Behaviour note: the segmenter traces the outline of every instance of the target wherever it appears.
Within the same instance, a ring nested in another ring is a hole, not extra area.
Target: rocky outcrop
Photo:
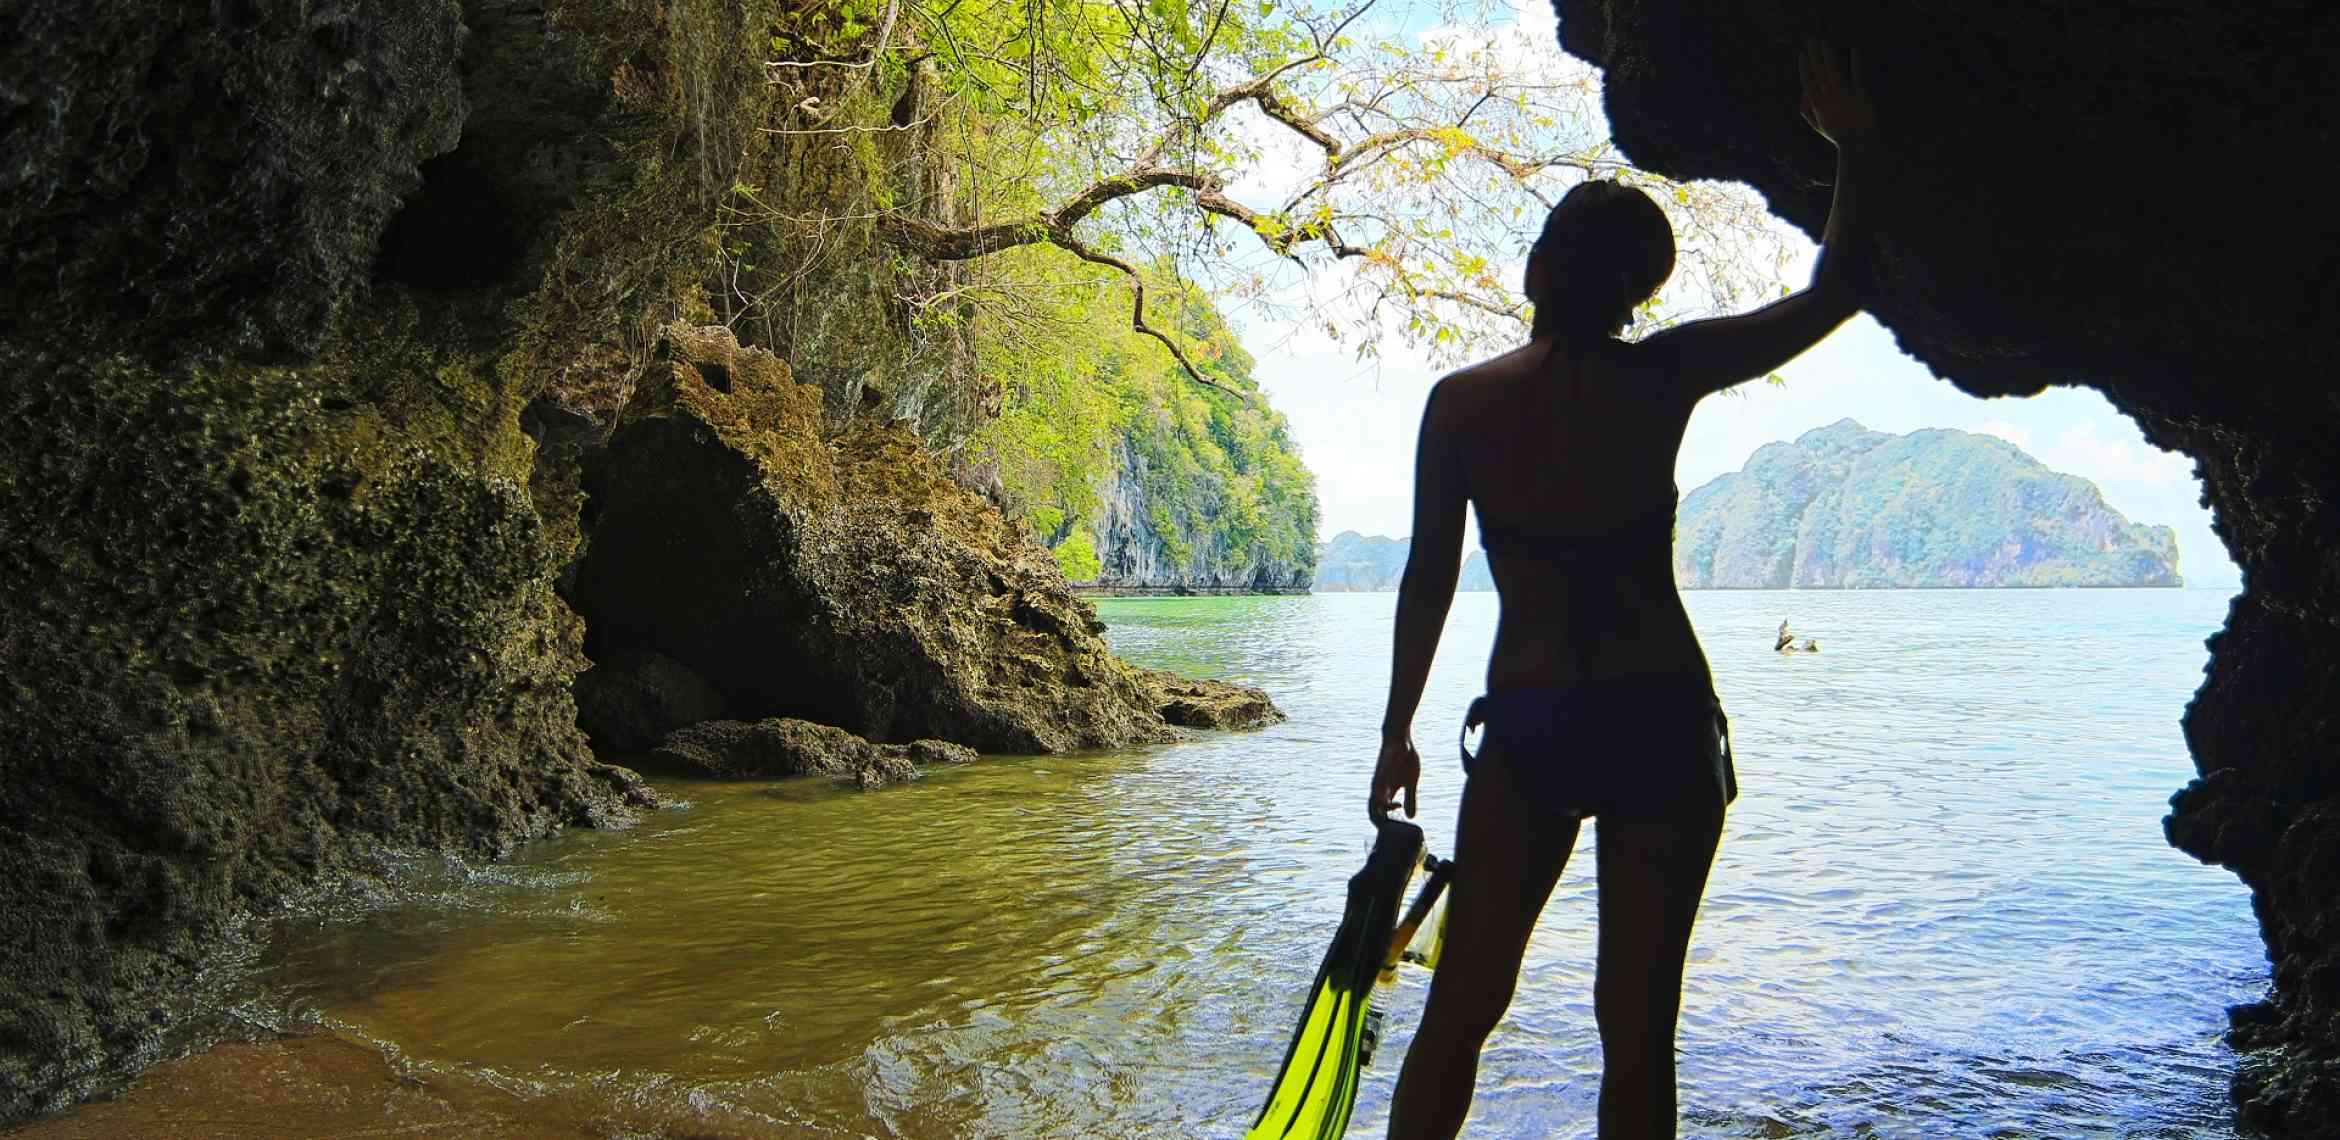
[[[2093,483],[2049,469],[2005,439],[1936,428],[1903,435],[1871,431],[1849,419],[1756,449],[1741,471],[1719,477],[1685,495],[1677,514],[1673,561],[1677,584],[1684,588],[1793,588],[2172,587],[2181,585],[2173,530],[2132,523],[2108,506]]]
[[[2340,27],[2322,5],[2174,3],[2144,11],[2091,0],[1974,8],[1893,0],[1868,5],[1687,4],[1674,0],[1557,0],[1563,46],[1604,68],[1604,95],[1615,137],[1633,162],[1678,176],[1738,179],[1755,186],[1780,214],[1816,236],[1828,205],[1832,155],[1798,118],[1794,45],[1820,33],[1857,45],[1886,129],[1876,161],[1873,311],[1912,355],[1977,396],[2024,395],[2056,383],[2089,383],[2137,420],[2149,441],[2196,458],[2219,532],[2246,579],[2184,724],[2202,780],[2174,800],[2168,835],[2184,850],[2233,868],[2250,888],[2276,974],[2276,1010],[2251,1040],[2283,1044],[2290,1060],[2250,1061],[2238,1086],[2244,1118],[2263,1128],[2321,1132],[2340,1105],[2340,911],[2332,851],[2340,848],[2340,764],[2330,723],[2340,681],[2340,537],[2340,410],[2326,378],[2340,322],[2340,221],[2315,177],[2170,176],[2169,171],[2225,171],[2238,154],[2280,170],[2304,169],[2329,148],[2333,104],[2327,64],[2340,50]]]
[[[576,728],[567,682],[582,665],[576,621],[551,590],[563,551],[549,539],[526,493],[527,447],[515,424],[517,397],[478,359],[421,356],[338,360],[294,373],[235,366],[163,372],[128,360],[72,356],[0,346],[0,534],[0,894],[0,1118],[52,1106],[152,1058],[189,1010],[185,992],[250,903],[281,898],[388,845],[494,856],[568,823],[621,824],[650,799],[628,773],[595,763]]]
[[[421,184],[420,165],[456,147],[467,109],[456,71],[463,34],[458,0],[414,0],[379,11],[277,0],[161,8],[128,0],[12,4],[0,26],[0,133],[8,159],[0,173],[0,328],[12,334],[101,321],[118,346],[176,354],[203,343],[268,358],[305,358],[367,276],[378,236],[401,202]]]
[[[590,460],[646,369],[662,322],[710,310],[700,284],[716,276],[799,309],[728,314],[822,363],[826,388],[747,383],[732,418],[673,425],[679,434],[731,432],[771,407],[789,423],[854,421],[870,406],[956,439],[998,403],[962,344],[909,347],[894,273],[822,233],[822,265],[777,227],[724,229],[719,205],[748,183],[818,195],[865,161],[825,135],[766,131],[822,104],[771,79],[773,31],[801,8],[766,0],[245,0],[163,7],[117,0],[18,0],[0,15],[0,574],[0,1003],[0,1124],[61,1105],[122,1079],[183,1037],[206,977],[244,921],[404,847],[491,858],[567,824],[623,825],[655,801],[632,772],[593,759],[571,696],[586,629],[555,589],[579,581]],[[819,637],[767,646],[765,687],[705,668],[729,716],[767,716],[751,702],[801,676],[838,723],[1030,749],[1160,738],[1172,732],[1032,545],[946,492],[908,429],[875,426],[832,437],[790,428],[719,455],[684,451],[721,476],[670,505],[730,542],[711,510],[796,544],[776,563],[731,562],[751,604],[783,598]],[[715,706],[641,667],[622,623],[600,653],[587,721],[635,739]],[[682,596],[697,549],[626,545],[662,532],[630,524],[594,537],[601,560],[684,610],[722,600]],[[654,509],[603,488],[606,519]],[[830,655],[799,670],[772,655],[824,646]],[[645,410],[625,446],[660,447]]]
[[[1094,611],[1070,593],[1050,555],[987,501],[952,482],[905,428],[859,421],[832,438],[822,428],[820,389],[795,383],[786,365],[762,349],[744,349],[722,328],[669,328],[609,443],[586,462],[591,540],[570,597],[588,624],[589,653],[659,652],[707,678],[733,718],[791,717],[833,725],[875,740],[947,739],[990,752],[1048,752],[1167,739],[1171,732],[1127,667],[1108,652]]]
[[[1224,730],[1254,729],[1287,719],[1261,689],[1219,681],[1188,679],[1166,671],[1140,667],[1133,671],[1165,720],[1179,727]]]
[[[790,718],[775,718],[755,722],[707,721],[675,732],[658,744],[649,757],[652,764],[680,774],[727,779],[767,779],[820,775],[867,790],[916,778],[922,767],[973,762],[978,757],[973,749],[941,740],[920,740],[905,744],[875,744],[846,730]]]

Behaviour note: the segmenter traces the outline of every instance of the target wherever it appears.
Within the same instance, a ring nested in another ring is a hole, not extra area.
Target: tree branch
[[[1130,282],[1132,297],[1131,327],[1133,331],[1152,338],[1164,345],[1192,381],[1229,394],[1244,402],[1249,403],[1249,395],[1203,375],[1173,338],[1147,324],[1145,317],[1145,282],[1138,270],[1122,259],[1094,250],[1067,231],[1056,235],[1054,243],[1083,260],[1113,268],[1124,274]]]
[[[1413,289],[1414,295],[1448,301],[1483,311],[1492,315],[1509,319],[1524,325],[1528,323],[1519,305],[1502,305],[1479,296],[1450,290],[1436,289]]]
[[[961,227],[944,226],[923,219],[894,215],[879,218],[878,231],[889,242],[926,258],[947,261],[967,260],[1031,244],[1063,244],[1062,239],[1071,237],[1072,227],[1108,203],[1166,185],[1185,188],[1205,197],[1222,197],[1222,181],[1214,175],[1184,170],[1136,169],[1090,184],[1058,208],[1013,221]]]

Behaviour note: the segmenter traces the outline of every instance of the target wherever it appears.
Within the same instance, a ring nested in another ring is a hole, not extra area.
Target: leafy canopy
[[[1191,380],[1215,383],[1174,330],[1148,318],[1143,290],[1151,279],[1185,280],[1295,325],[1313,325],[1369,354],[1391,336],[1457,361],[1521,339],[1530,315],[1516,289],[1519,266],[1548,205],[1581,178],[1613,178],[1645,187],[1668,210],[1683,241],[1677,284],[1640,316],[1653,324],[1745,305],[1775,292],[1789,253],[1756,197],[1739,186],[1671,183],[1625,164],[1606,137],[1596,73],[1560,53],[1542,22],[1523,28],[1504,9],[1476,0],[1334,6],[1214,0],[839,0],[775,38],[774,82],[789,89],[787,120],[769,130],[867,151],[878,170],[870,194],[811,215],[743,207],[741,219],[814,227],[866,223],[883,244],[912,259],[967,268],[906,298],[915,307],[1048,307],[1025,274],[984,265],[1008,250],[1051,245],[1120,280],[1131,297],[1127,324],[1168,351]]]

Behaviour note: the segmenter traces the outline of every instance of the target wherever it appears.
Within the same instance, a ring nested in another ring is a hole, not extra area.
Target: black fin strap
[[[1467,744],[1469,733],[1487,722],[1487,698],[1482,696],[1474,699],[1468,708],[1458,739],[1458,744],[1462,765],[1467,775],[1476,757]]]

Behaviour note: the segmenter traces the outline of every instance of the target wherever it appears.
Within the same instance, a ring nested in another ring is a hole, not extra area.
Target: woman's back
[[[1438,397],[1440,422],[1478,521],[1504,611],[1489,672],[1490,687],[1563,682],[1586,676],[1705,671],[1705,663],[1673,585],[1670,548],[1676,492],[1671,475],[1692,402],[1673,378],[1648,374],[1633,346],[1606,340],[1570,359],[1568,351],[1540,341],[1443,381]]]

